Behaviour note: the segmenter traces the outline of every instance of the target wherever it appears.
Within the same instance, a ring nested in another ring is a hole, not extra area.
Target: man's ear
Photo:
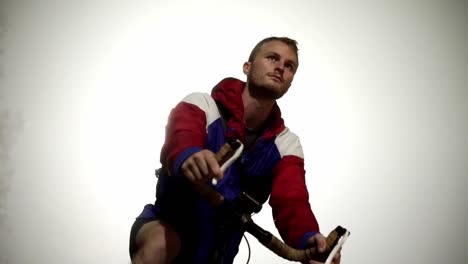
[[[245,75],[248,75],[250,71],[251,66],[251,62],[245,62],[243,65],[243,71]]]

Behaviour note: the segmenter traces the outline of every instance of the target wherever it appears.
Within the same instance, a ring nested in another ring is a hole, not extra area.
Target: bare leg
[[[158,220],[149,222],[143,225],[137,234],[136,239],[137,252],[136,252],[132,261],[133,264],[167,264],[171,263],[180,251],[181,243],[180,239],[177,233],[167,224]]]

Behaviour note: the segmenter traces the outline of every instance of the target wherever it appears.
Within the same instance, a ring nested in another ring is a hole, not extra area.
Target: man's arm
[[[273,180],[272,191],[269,202],[272,208],[275,224],[283,240],[291,246],[298,248],[305,248],[309,238],[319,233],[319,226],[309,204],[309,195],[307,189],[305,180],[304,157],[302,147],[298,136],[293,133],[286,128],[282,133],[277,136],[275,143],[282,158],[273,169]]]
[[[181,167],[185,160],[194,154],[202,150],[207,136],[207,116],[213,107],[208,99],[206,94],[198,93],[194,93],[185,97],[170,113],[166,127],[166,133],[165,142],[161,151],[160,159],[162,164],[167,168],[172,175],[176,175],[180,173]]]
[[[309,197],[305,182],[305,175],[303,159],[296,156],[286,156],[278,163],[274,170],[274,177],[272,191],[269,202],[272,208],[273,216],[276,226],[281,236],[286,243],[296,248],[305,248],[309,238],[319,233],[319,225],[311,209],[309,202]]]

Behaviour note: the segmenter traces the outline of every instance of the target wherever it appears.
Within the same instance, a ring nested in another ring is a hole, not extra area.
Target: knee
[[[133,263],[138,264],[149,264],[170,263],[178,254],[180,250],[181,244],[180,238],[175,231],[171,228],[167,226],[160,225],[155,227],[148,231],[140,241],[141,242],[135,256]]]
[[[169,255],[166,251],[167,247],[159,241],[151,241],[146,243],[140,247],[136,254],[134,264],[157,264],[170,263],[170,259],[168,259]]]

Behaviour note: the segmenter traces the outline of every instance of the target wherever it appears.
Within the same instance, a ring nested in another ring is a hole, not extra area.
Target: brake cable
[[[237,198],[232,201],[228,201],[224,197],[205,182],[194,182],[194,187],[198,193],[208,201],[214,208],[223,210],[233,216],[244,230],[254,236],[260,243],[279,256],[285,259],[292,261],[304,262],[310,260],[315,260],[326,264],[330,264],[333,258],[344,243],[350,234],[348,230],[338,225],[326,238],[326,247],[325,251],[321,253],[314,247],[301,250],[290,247],[268,231],[263,229],[254,222],[251,217],[251,211],[259,212],[262,205],[246,193],[242,192]],[[226,142],[216,154],[216,158],[221,167],[223,173],[241,154],[244,145],[238,140]],[[249,207],[249,213],[239,209],[246,206]],[[212,185],[216,185],[217,181],[212,181]]]

